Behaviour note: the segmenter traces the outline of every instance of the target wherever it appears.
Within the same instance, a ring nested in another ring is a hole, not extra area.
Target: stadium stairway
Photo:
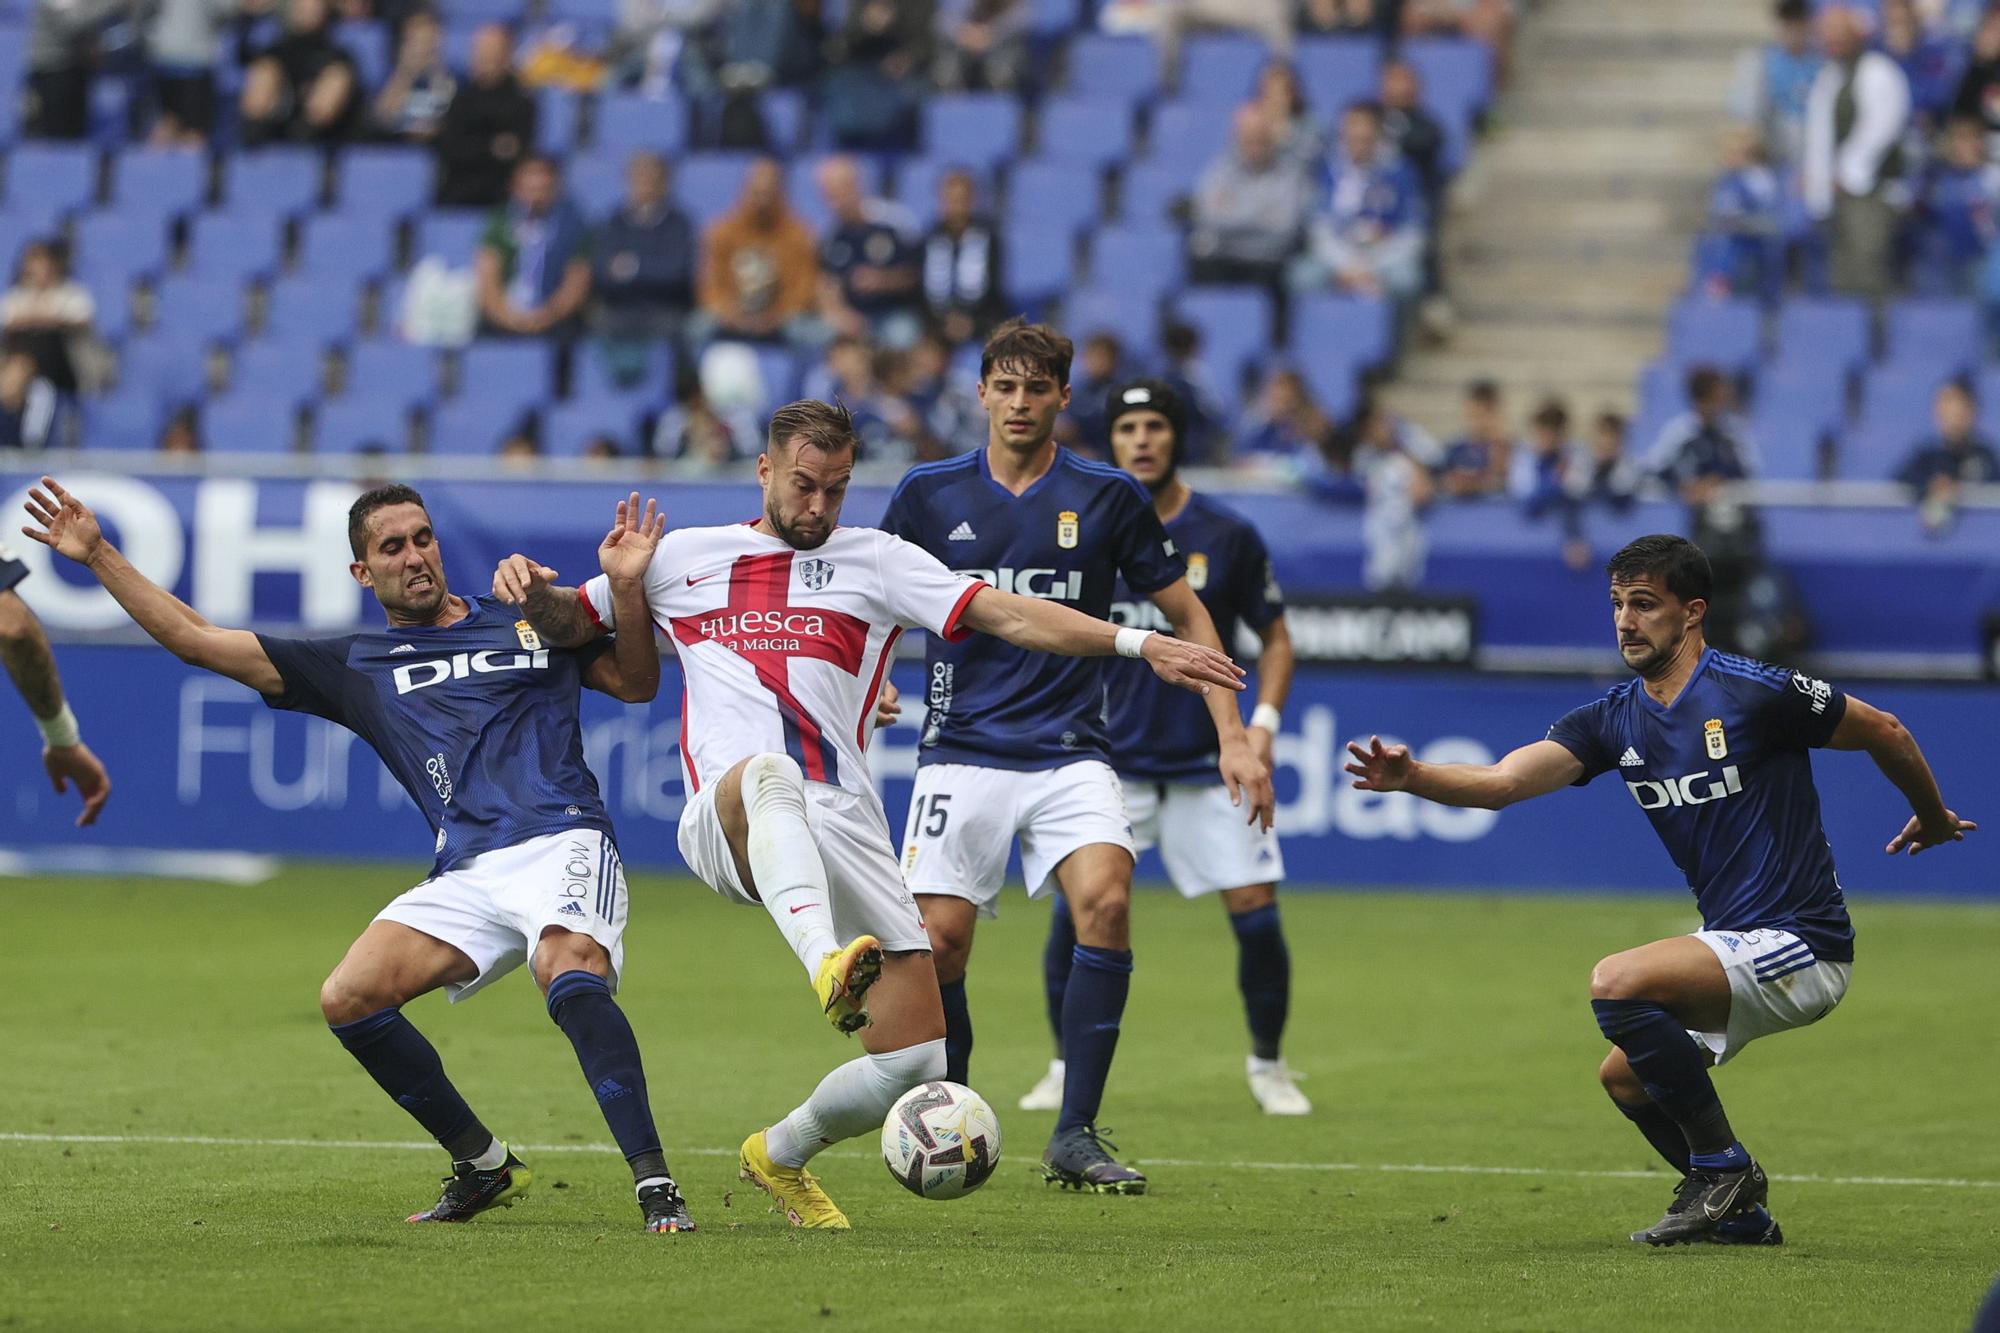
[[[1453,189],[1444,243],[1447,281],[1458,322],[1441,347],[1414,338],[1389,398],[1395,407],[1446,438],[1460,428],[1459,396],[1466,381],[1484,377],[1500,382],[1517,426],[1543,392],[1564,394],[1575,421],[1605,405],[1630,411],[1636,370],[1659,353],[1664,311],[1686,284],[1688,243],[1699,227],[1723,129],[1727,93],[1737,53],[1765,36],[1769,7],[1735,0],[1543,0],[1519,32],[1512,85],[1494,107],[1490,133]]]

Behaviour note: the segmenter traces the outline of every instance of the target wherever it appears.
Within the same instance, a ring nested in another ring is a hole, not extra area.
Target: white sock
[[[507,1154],[507,1146],[495,1137],[484,1152],[470,1159],[471,1164],[476,1170],[487,1171],[498,1170],[505,1162]]]
[[[796,762],[784,755],[765,754],[752,757],[741,774],[741,792],[749,827],[747,843],[748,860],[762,902],[811,978],[816,976],[823,955],[840,947],[833,928],[826,872],[807,822],[803,773]]]
[[[1249,1073],[1253,1075],[1263,1073],[1275,1073],[1284,1070],[1286,1064],[1282,1058],[1265,1060],[1253,1054],[1247,1057],[1247,1068]]]
[[[910,1088],[945,1076],[945,1045],[942,1038],[890,1052],[864,1056],[831,1070],[805,1102],[766,1132],[766,1145],[775,1164],[792,1168],[803,1167],[812,1156],[836,1142],[879,1130],[890,1107]]]

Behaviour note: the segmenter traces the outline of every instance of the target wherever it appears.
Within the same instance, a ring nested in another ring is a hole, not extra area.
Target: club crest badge
[[[815,591],[823,590],[830,582],[834,574],[835,568],[834,564],[827,560],[815,557],[801,562],[798,567],[801,580],[808,589]]]
[[[1209,564],[1205,554],[1197,552],[1188,554],[1186,565],[1186,578],[1190,588],[1198,592],[1205,589],[1208,580]]]
[[[1063,549],[1075,549],[1079,541],[1079,514],[1075,511],[1061,511],[1058,516],[1057,533],[1057,545]]]
[[[1707,757],[1713,760],[1720,760],[1726,757],[1728,753],[1726,735],[1721,720],[1712,718],[1704,722],[1704,732]]]
[[[519,642],[523,650],[531,652],[540,651],[543,647],[543,642],[529,620],[522,619],[515,622],[514,627]]]

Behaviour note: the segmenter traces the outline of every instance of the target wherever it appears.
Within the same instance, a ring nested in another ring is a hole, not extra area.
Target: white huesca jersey
[[[982,582],[950,571],[925,550],[872,527],[838,527],[819,549],[799,550],[749,524],[675,530],[661,540],[644,579],[651,615],[678,650],[684,676],[681,747],[691,795],[745,758],[760,753],[787,753],[799,763],[807,779],[873,793],[864,754],[877,700],[896,640],[905,627],[920,627],[954,640],[969,634],[957,622]],[[600,574],[581,589],[586,609],[606,630],[614,627],[608,577]]]

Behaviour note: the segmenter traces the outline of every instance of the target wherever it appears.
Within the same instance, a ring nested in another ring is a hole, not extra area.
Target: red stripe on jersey
[[[679,744],[688,788],[687,796],[691,797],[699,793],[701,785],[688,744],[689,728],[689,711],[688,692],[684,682],[682,697]]]
[[[603,620],[591,602],[585,589],[579,585],[578,591],[578,598],[593,624],[601,631],[606,629]]]
[[[981,581],[975,580],[958,599],[943,625],[943,637],[949,642],[960,642],[969,637],[972,631],[960,626],[959,622],[964,612],[978,592],[989,585]]]
[[[891,630],[886,638],[868,689],[865,696],[857,727],[857,742],[864,752],[867,748],[869,727],[876,708],[886,671],[893,655],[894,648],[902,632],[901,626]]]

